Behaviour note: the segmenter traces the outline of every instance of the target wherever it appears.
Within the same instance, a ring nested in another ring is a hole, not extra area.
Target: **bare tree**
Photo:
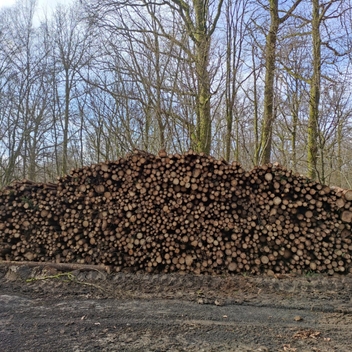
[[[133,9],[140,7],[144,7],[150,17],[155,21],[157,28],[148,31],[154,31],[157,29],[157,35],[167,38],[171,42],[178,45],[189,54],[190,65],[194,65],[196,77],[196,90],[195,94],[196,102],[195,106],[197,119],[194,128],[194,133],[191,133],[194,147],[199,151],[210,153],[212,133],[211,132],[211,75],[209,67],[209,59],[211,47],[211,39],[217,25],[221,12],[223,0],[216,1],[200,0],[191,1],[177,0],[163,1],[155,2],[152,9],[148,0],[122,2],[105,0],[97,2],[88,7],[94,18],[98,12],[101,19],[103,14],[109,14],[113,11],[122,7],[129,7]],[[189,38],[194,44],[192,52],[187,45],[170,34],[162,17],[158,16],[159,12],[153,11],[159,6],[165,6],[164,14],[170,13],[177,13],[179,19],[183,22],[184,28]]]
[[[235,116],[235,140],[236,144],[235,153],[235,159],[239,162],[240,152],[239,121],[239,115],[235,113],[236,106],[235,105],[238,101],[238,95],[243,83],[248,79],[249,75],[243,75],[243,65],[244,61],[243,54],[245,43],[246,29],[247,25],[246,20],[246,14],[249,4],[248,0],[239,1],[227,0],[225,4],[226,36],[226,85],[225,89],[226,109],[225,159],[230,161],[233,136],[233,132],[234,114]]]
[[[6,165],[2,179],[2,183],[6,184],[16,177],[25,177],[36,180],[40,165],[40,161],[50,144],[46,139],[47,134],[51,127],[50,121],[47,117],[47,102],[50,94],[46,88],[48,67],[47,62],[49,42],[41,28],[36,28],[33,24],[36,2],[33,0],[29,0],[6,10],[3,14],[3,18],[5,26],[3,47],[7,62],[7,66],[3,88],[3,98],[7,99],[7,103],[2,107],[6,122],[3,130],[7,133],[3,136],[2,143],[7,150]]]
[[[265,57],[265,78],[264,101],[264,110],[262,131],[260,147],[260,157],[261,163],[266,163],[270,162],[271,157],[273,125],[275,118],[274,108],[273,104],[274,100],[274,84],[275,76],[276,54],[277,39],[280,26],[290,18],[302,0],[297,0],[285,11],[285,15],[280,17],[280,12],[283,12],[279,7],[279,0],[269,0],[270,24],[269,30],[266,36]]]
[[[319,131],[319,110],[321,90],[322,60],[322,45],[333,51],[333,54],[338,56],[343,55],[332,47],[330,33],[328,36],[328,40],[323,42],[321,34],[321,29],[322,25],[326,25],[326,20],[338,18],[342,14],[339,10],[339,6],[343,2],[340,0],[332,0],[327,2],[323,2],[320,0],[312,0],[311,36],[312,38],[312,74],[310,80],[310,103],[308,129],[308,153],[307,157],[308,171],[308,176],[313,179],[317,178],[318,143]]]
[[[62,133],[61,174],[66,174],[69,166],[69,141],[70,137],[77,133],[82,126],[75,127],[74,121],[78,120],[79,113],[77,109],[73,109],[74,101],[79,97],[81,88],[80,83],[81,70],[88,65],[90,58],[90,44],[93,34],[80,16],[78,7],[65,8],[58,5],[54,14],[51,33],[55,44],[53,54],[53,62],[55,69],[55,81],[57,85],[55,89],[56,97],[56,102],[55,113],[57,117],[56,121],[60,123],[60,129]],[[59,154],[56,154],[57,160],[59,160]]]

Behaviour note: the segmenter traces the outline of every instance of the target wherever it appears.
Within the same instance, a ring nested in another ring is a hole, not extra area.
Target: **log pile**
[[[157,155],[137,151],[114,162],[107,162],[73,170],[54,184],[38,184],[27,180],[14,183],[0,192],[0,259],[11,261],[31,261],[110,265],[118,270],[129,268],[136,271],[159,272],[172,272],[177,271],[214,274],[247,272],[252,273],[300,273],[308,271],[335,273],[350,272],[352,247],[351,225],[352,221],[352,191],[328,187],[291,172],[276,164],[263,165],[247,172],[237,162],[232,164],[190,151],[184,154],[167,155],[163,150]]]

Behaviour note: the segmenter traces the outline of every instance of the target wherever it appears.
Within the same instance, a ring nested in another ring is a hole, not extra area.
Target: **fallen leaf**
[[[310,338],[315,339],[320,336],[321,333],[317,331],[311,330],[303,330],[296,332],[293,336],[293,338],[306,339]]]

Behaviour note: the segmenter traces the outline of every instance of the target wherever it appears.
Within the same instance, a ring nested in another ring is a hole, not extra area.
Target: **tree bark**
[[[279,5],[278,0],[269,0],[270,10],[270,26],[269,31],[266,37],[265,58],[265,67],[266,71],[265,76],[264,99],[264,105],[263,122],[260,147],[260,161],[262,164],[269,163],[271,158],[272,144],[272,137],[273,125],[275,120],[274,97],[274,84],[276,60],[276,48],[279,26],[285,22],[292,14],[302,0],[297,0],[289,9],[284,16],[280,17],[279,14]]]
[[[265,77],[264,100],[264,107],[263,122],[261,140],[261,151],[260,162],[263,164],[269,163],[271,158],[272,132],[274,120],[275,119],[273,106],[274,102],[274,85],[275,71],[276,57],[275,59],[276,51],[277,36],[280,23],[278,4],[278,0],[270,0],[270,28],[266,38],[265,59]]]
[[[319,0],[312,0],[312,38],[313,50],[312,54],[313,60],[312,62],[313,66],[313,74],[311,78],[310,85],[309,113],[308,128],[308,148],[307,152],[308,172],[308,176],[312,179],[316,179],[317,175],[318,142],[318,128],[319,112],[320,92],[321,70],[321,44],[320,27],[321,17],[320,13]]]

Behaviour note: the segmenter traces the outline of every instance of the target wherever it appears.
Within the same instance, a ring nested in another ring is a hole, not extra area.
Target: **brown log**
[[[351,223],[352,221],[352,212],[350,211],[345,210],[345,211],[342,212],[341,216],[341,220],[345,222]]]

